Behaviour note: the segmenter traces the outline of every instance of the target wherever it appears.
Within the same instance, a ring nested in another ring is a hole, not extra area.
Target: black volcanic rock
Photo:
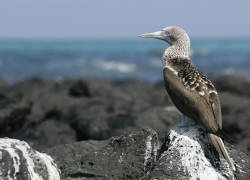
[[[156,130],[161,140],[166,136],[165,133],[168,129],[180,121],[180,116],[177,111],[173,110],[172,106],[162,83],[154,85],[142,80],[129,80],[109,82],[85,78],[77,80],[73,79],[69,79],[61,82],[40,80],[41,79],[35,79],[28,80],[14,84],[9,87],[4,87],[0,89],[0,105],[1,109],[0,114],[0,133],[2,137],[13,135],[12,137],[25,139],[33,145],[38,144],[39,148],[49,146],[53,144],[45,139],[53,135],[57,134],[59,140],[56,144],[90,139],[103,140],[119,134],[123,129],[131,128],[150,127]],[[219,76],[214,81],[218,89],[221,100],[223,117],[223,125],[224,129],[239,146],[246,150],[250,151],[249,132],[249,100],[248,91],[242,91],[247,88],[250,81],[244,78],[237,77]],[[46,121],[50,122],[50,120],[53,120],[51,127],[55,127],[55,134],[49,128],[45,128]],[[237,87],[231,83],[230,79],[237,79]],[[68,139],[58,132],[64,132],[70,134]],[[30,133],[37,131],[43,134],[48,135],[37,138],[39,133]],[[57,140],[51,140],[52,143]],[[58,130],[62,127],[62,131]],[[56,127],[57,122],[59,127]]]
[[[125,133],[117,137],[113,137],[108,140],[102,141],[84,141],[72,144],[57,146],[44,151],[52,156],[60,169],[61,173],[63,179],[116,179],[162,179],[203,179],[209,177],[212,179],[233,179],[235,176],[238,179],[247,180],[250,173],[250,157],[242,152],[229,145],[227,148],[231,156],[235,161],[237,170],[233,172],[225,160],[220,157],[204,132],[199,128],[195,126],[191,127],[179,128],[171,130],[165,142],[161,146],[156,132],[150,129],[136,129]]]
[[[162,158],[154,160],[150,159],[148,166],[144,164],[146,141],[152,131],[157,137],[157,141],[161,144],[172,126],[180,122],[180,113],[171,104],[162,83],[155,85],[139,80],[130,80],[111,82],[89,79],[71,79],[61,82],[32,79],[9,86],[0,88],[0,134],[2,138],[6,136],[26,140],[33,147],[44,150],[53,156],[62,170],[64,179],[73,179],[86,177],[94,179],[112,179],[127,178],[136,179],[140,177],[148,178],[158,176],[157,168],[162,169],[161,174],[165,174],[169,163],[159,165],[161,162],[171,161],[162,155],[166,150],[157,155]],[[250,99],[248,88],[249,80],[238,77],[231,78],[225,75],[214,79],[215,84],[219,92],[222,107],[223,119],[223,128],[236,145],[232,147],[232,156],[238,162],[242,159],[246,161],[238,164],[246,168],[249,157],[238,149],[250,152],[250,109]],[[141,127],[154,129],[154,131],[140,130]],[[178,173],[174,170],[168,172],[170,178],[174,173]],[[241,174],[237,174],[238,179],[245,178]],[[249,170],[243,169],[248,174]],[[118,138],[110,138],[114,136]]]
[[[8,134],[19,129],[19,128],[23,127],[28,120],[27,117],[30,114],[32,105],[31,102],[27,101],[21,96],[17,94],[13,95],[10,95],[3,92],[1,92],[0,95],[0,137],[6,136]]]
[[[60,144],[64,144],[73,142],[77,140],[76,133],[69,125],[63,122],[57,121],[50,119],[52,120],[47,120],[36,126],[31,128],[23,128],[17,131],[10,135],[11,138],[18,138],[18,139],[26,141],[28,143],[33,147],[37,149],[41,149],[42,148],[55,146]]]
[[[74,141],[78,140],[97,139],[106,139],[118,133],[124,128],[141,127],[150,127],[152,124],[152,117],[145,119],[145,123],[142,122],[141,115],[145,113],[145,118],[148,111],[153,106],[160,109],[158,112],[164,112],[163,107],[170,104],[166,97],[166,93],[161,89],[156,89],[146,81],[132,80],[110,83],[102,81],[89,79],[82,79],[78,80],[70,79],[63,82],[47,81],[34,78],[26,81],[20,82],[9,87],[1,90],[2,98],[1,104],[8,111],[12,112],[11,108],[23,105],[28,108],[27,114],[22,115],[20,110],[16,114],[23,119],[19,124],[15,118],[2,122],[10,122],[15,121],[15,123],[11,123],[9,131],[7,125],[3,124],[3,129],[2,136],[9,136],[26,140],[36,147],[45,147],[54,144],[55,140],[47,141],[47,137],[57,135],[58,139],[64,138],[59,128],[63,129],[67,126],[76,134],[76,138],[68,138]],[[51,127],[55,127],[55,133],[51,133],[50,128],[44,128],[45,121],[50,122],[51,118],[55,123],[64,124],[64,125],[56,127],[51,123]],[[162,116],[154,120],[154,125],[161,124],[160,129],[168,128],[169,123],[159,123],[164,121]],[[60,140],[59,142],[64,143],[69,141]],[[8,114],[2,109],[2,114]],[[157,116],[155,111],[153,119]],[[47,136],[40,135],[45,133]],[[11,106],[7,105],[11,102]]]
[[[76,176],[77,178],[77,174],[80,169],[79,168],[81,163],[80,162],[82,157],[92,152],[92,153],[106,146],[108,142],[107,140],[99,141],[91,140],[87,140],[89,141],[85,141],[77,142],[69,144],[56,146],[52,148],[48,148],[44,150],[46,153],[52,155],[55,160],[57,164],[57,166],[61,171],[61,176],[65,178],[66,177]]]
[[[180,123],[181,119],[181,115],[179,111],[173,106],[167,106],[163,108],[162,107],[158,107],[152,108],[139,114],[135,122],[136,127],[141,128],[139,127],[147,128],[151,128],[157,131],[160,140],[164,140],[170,128],[179,123]]]
[[[150,129],[145,129],[139,130],[129,132],[117,137],[113,137],[106,141],[101,142],[93,141],[80,142],[76,144],[69,145],[51,148],[45,151],[53,157],[54,157],[57,164],[61,171],[63,178],[78,178],[82,179],[86,178],[101,179],[138,179],[143,176],[144,172],[150,169],[156,159],[157,152],[159,148],[159,144],[158,137],[156,132]],[[70,157],[68,161],[64,158],[66,154]],[[55,150],[58,148],[62,150],[59,152]]]
[[[80,96],[90,97],[91,95],[90,89],[89,88],[85,82],[84,84],[84,82],[80,80],[78,81],[71,86],[69,90],[69,95],[73,96],[74,97],[82,97]]]
[[[70,96],[77,97],[86,97],[103,96],[112,96],[113,92],[116,91],[116,88],[109,83],[99,80],[95,80],[84,78],[85,79],[81,79],[74,82],[72,84],[69,88],[68,92]]]
[[[220,97],[222,106],[223,124],[223,129],[224,131],[233,143],[242,149],[247,151],[250,152],[250,128],[249,124],[250,120],[250,98],[242,97],[241,95],[231,94],[227,92],[222,92],[224,93],[220,93]]]
[[[217,90],[221,92],[221,91],[225,91],[230,93],[242,96],[248,96],[246,97],[250,98],[250,80],[245,77],[229,75],[221,75],[223,76],[219,76],[213,79],[213,81]]]

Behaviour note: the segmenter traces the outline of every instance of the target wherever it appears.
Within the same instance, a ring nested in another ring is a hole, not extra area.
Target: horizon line
[[[41,41],[56,40],[60,41],[67,40],[79,41],[84,40],[133,40],[142,39],[138,37],[134,37],[128,36],[130,37],[0,37],[0,40],[37,40]],[[217,40],[215,39],[220,40],[250,40],[250,36],[224,36],[226,37],[220,36],[194,36],[189,39],[196,40]]]

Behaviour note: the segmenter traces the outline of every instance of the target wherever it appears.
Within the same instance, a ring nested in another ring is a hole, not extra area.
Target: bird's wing
[[[205,99],[207,104],[210,108],[213,114],[214,120],[215,123],[217,124],[219,129],[222,129],[222,121],[221,108],[220,101],[217,90],[216,91],[215,87],[209,79],[201,72],[195,68],[197,71],[199,75],[199,79],[198,81],[201,88],[201,89],[199,92],[200,95]],[[203,92],[205,93],[202,93]]]
[[[177,73],[172,70],[168,68],[164,68],[164,75],[165,85],[169,95],[176,106],[181,112],[190,118],[194,120],[199,124],[207,131],[212,133],[216,133],[222,126],[221,108],[219,99],[218,94],[214,86],[208,78],[202,73],[198,69],[191,65],[178,69]]]

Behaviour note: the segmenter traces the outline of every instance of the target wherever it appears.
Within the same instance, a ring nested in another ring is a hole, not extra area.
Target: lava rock
[[[234,179],[234,173],[225,160],[223,159],[220,160],[219,155],[216,151],[214,147],[210,142],[204,132],[198,127],[194,126],[195,127],[184,127],[172,129],[169,133],[168,137],[165,143],[162,147],[162,149],[158,159],[153,169],[147,173],[147,175],[144,179],[207,179],[208,177],[211,179]],[[250,166],[244,163],[245,167],[242,168],[247,171]],[[250,160],[250,157],[247,158]]]
[[[158,134],[159,135],[159,139],[162,141],[164,140],[170,128],[179,123],[180,123],[181,119],[181,113],[173,106],[168,106],[164,107],[158,107],[152,108],[139,114],[135,121],[135,126],[139,128],[151,128],[155,130]]]
[[[47,80],[47,81],[34,78],[33,79],[14,84],[8,87],[0,88],[0,137],[8,136],[25,139],[37,148],[36,144],[46,147],[55,143],[45,143],[52,132],[47,132],[44,123],[51,120],[59,123],[56,132],[58,139],[62,139],[57,143],[66,143],[90,139],[101,140],[107,139],[115,135],[119,135],[122,129],[146,127],[150,127],[156,130],[162,141],[166,135],[166,131],[180,121],[180,116],[177,111],[168,110],[172,108],[164,87],[162,83],[154,85],[142,80],[127,80],[111,82],[107,82],[93,79],[70,79],[60,82]],[[249,97],[244,89],[250,81],[243,78],[237,77],[238,86],[246,86],[241,90],[231,90],[235,87],[228,81],[223,76],[215,78],[214,82],[218,88],[222,106],[223,120],[223,128],[230,136],[239,147],[250,152],[250,147],[249,134],[250,130]],[[62,130],[61,132],[67,132],[71,131],[76,137],[63,141],[63,136],[58,127],[63,129],[68,127],[69,131]],[[41,136],[37,139],[35,133],[28,133],[42,130],[47,136]],[[223,88],[220,88],[221,81],[217,79],[225,79]],[[28,141],[31,137],[32,141]]]
[[[132,131],[117,137],[113,137],[106,141],[100,143],[95,141],[89,142],[80,142],[79,147],[74,144],[65,146],[55,147],[52,149],[48,149],[46,152],[56,159],[55,160],[60,168],[62,173],[62,178],[72,178],[83,179],[87,178],[98,179],[138,179],[144,175],[144,172],[148,171],[153,165],[156,159],[157,153],[159,149],[159,145],[158,136],[156,132],[150,129],[137,129],[136,131]],[[64,161],[65,153],[70,157],[71,161]],[[60,152],[56,151],[59,147]],[[69,167],[74,167],[73,169]]]
[[[108,144],[108,140],[99,141],[93,140],[90,140],[86,141],[82,141],[69,144],[62,145],[51,147],[53,148],[49,148],[42,150],[53,157],[57,163],[59,170],[60,168],[62,178],[68,178],[76,176],[77,178],[77,173],[80,167],[80,158],[90,153],[92,153],[104,147]]]
[[[70,95],[74,97],[82,97],[80,96],[90,97],[91,95],[90,89],[89,88],[86,83],[83,83],[85,82],[78,80],[80,81],[78,81],[71,86],[73,87],[70,87],[69,91],[69,95]]]
[[[65,144],[73,142],[77,139],[75,131],[67,124],[63,122],[57,121],[50,119],[52,120],[47,120],[43,122],[38,126],[36,126],[32,128],[23,128],[10,135],[11,138],[18,138],[27,142],[34,148],[38,149],[42,149],[48,147],[50,147],[61,144]]]
[[[35,179],[38,180],[47,179],[60,180],[60,174],[58,169],[52,158],[48,155],[43,153],[38,152],[31,148],[26,142],[13,139],[5,138],[1,138],[0,141],[0,179],[24,179],[31,180]]]
[[[246,138],[250,136],[250,128],[249,124],[250,120],[250,98],[243,97],[239,95],[232,94],[227,92],[222,92],[224,93],[220,93],[220,97],[222,106],[223,128],[224,131],[233,143],[234,144],[238,147],[246,151],[250,152],[250,138]]]
[[[238,179],[247,180],[250,173],[250,157],[244,153],[227,144],[226,147],[236,166],[236,171],[233,171],[225,160],[219,156],[219,155],[205,133],[197,126],[186,127],[171,129],[165,142],[161,145],[156,132],[150,129],[136,129],[128,131],[120,136],[114,137],[104,141],[86,141],[65,145],[57,146],[50,149],[46,149],[45,152],[51,155],[54,159],[61,171],[62,179],[107,179],[194,179],[205,179],[208,177],[212,179]]]
[[[0,137],[1,137],[5,136],[14,131],[24,126],[24,124],[28,121],[26,117],[30,114],[32,105],[31,102],[24,100],[21,96],[17,95],[12,95],[6,94],[2,92],[0,94]]]
[[[250,97],[250,80],[245,77],[241,76],[225,75],[221,75],[223,76],[219,76],[213,79],[213,81],[217,90],[220,92],[227,92],[238,95],[243,96],[245,96]]]
[[[104,81],[98,80],[93,80],[85,78],[83,79],[81,79],[72,84],[70,88],[69,89],[69,95],[75,97],[80,97],[84,96],[84,97],[103,96],[110,96],[111,94],[114,90],[115,89],[111,84]]]

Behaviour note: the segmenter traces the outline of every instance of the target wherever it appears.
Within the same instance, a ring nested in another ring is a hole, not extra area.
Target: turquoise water
[[[0,42],[0,76],[5,78],[11,83],[21,80],[33,77],[39,77],[47,79],[51,79],[62,80],[66,78],[75,78],[88,77],[111,80],[118,79],[137,78],[146,79],[152,82],[156,82],[162,79],[162,64],[161,57],[164,50],[168,45],[162,41],[145,39],[95,40],[35,40],[13,39],[2,39]],[[209,75],[224,74],[240,74],[250,77],[250,39],[192,39],[192,58],[195,63],[201,70]]]

